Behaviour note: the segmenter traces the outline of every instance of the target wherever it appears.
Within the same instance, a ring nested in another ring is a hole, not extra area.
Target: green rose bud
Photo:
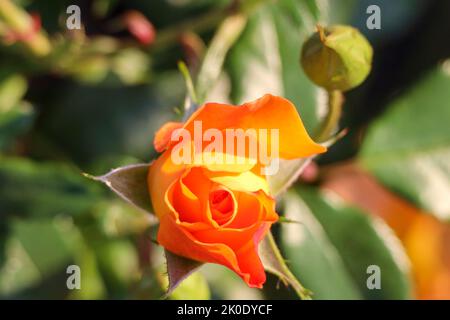
[[[373,53],[372,47],[365,37],[356,29],[350,26],[338,25],[325,28],[318,26],[318,31],[309,38],[305,43],[302,50],[301,59],[302,66],[309,78],[316,84],[330,91],[337,90],[346,91],[355,87],[362,83],[370,72]]]

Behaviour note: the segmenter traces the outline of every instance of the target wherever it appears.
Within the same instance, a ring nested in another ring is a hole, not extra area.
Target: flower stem
[[[287,285],[287,284],[291,285],[300,299],[305,300],[311,300],[311,292],[302,286],[301,284],[295,276],[290,270],[287,265],[279,250],[271,232],[269,232],[262,242],[262,247],[260,251],[264,266],[267,271],[279,277],[282,282]]]
[[[328,140],[336,130],[340,120],[342,113],[342,108],[344,100],[344,97],[341,91],[334,90],[336,91],[328,91],[328,113],[322,124],[318,133],[315,140],[318,142],[323,142]]]
[[[198,104],[198,100],[196,92],[190,73],[188,68],[184,62],[180,61],[178,63],[178,67],[184,78],[189,96],[193,103]]]
[[[216,83],[221,73],[226,56],[230,49],[242,33],[247,22],[247,17],[243,14],[235,14],[226,18],[221,24],[213,38],[203,60],[197,79],[196,87],[201,104],[203,103],[207,95]]]

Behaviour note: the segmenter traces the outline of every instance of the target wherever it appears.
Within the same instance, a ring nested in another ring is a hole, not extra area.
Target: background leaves
[[[326,294],[328,290],[339,289],[345,291],[334,296],[330,291],[328,298],[344,298],[389,299],[408,299],[410,295],[408,261],[398,240],[385,224],[381,220],[372,218],[357,208],[353,208],[340,203],[338,199],[312,189],[300,188],[298,192],[302,200],[292,196],[286,200],[288,218],[299,221],[301,225],[291,224],[281,227],[288,230],[283,233],[284,241],[291,245],[287,259],[300,264],[293,270],[313,270],[317,268],[326,268],[327,264],[332,266],[333,270],[331,274],[327,272],[321,272],[322,278],[315,278],[319,285],[323,281],[328,283],[319,292]],[[379,266],[382,271],[381,284],[381,290],[369,290],[366,283],[368,277],[367,267],[371,265]],[[319,252],[303,251],[302,233],[309,240],[304,246],[319,246]],[[319,261],[314,264],[308,259],[311,255],[316,256]],[[302,280],[302,273],[297,274]],[[340,283],[330,284],[331,281]],[[311,281],[315,279],[306,277]],[[312,285],[311,290],[315,291]]]
[[[450,200],[445,194],[450,194],[450,138],[447,121],[450,116],[450,111],[447,102],[450,97],[448,88],[450,84],[450,76],[445,66],[431,72],[423,78],[420,82],[401,97],[394,101],[387,112],[382,117],[372,124],[368,131],[367,137],[361,152],[361,159],[365,167],[375,174],[379,180],[401,195],[444,220],[450,220]]]
[[[298,108],[307,129],[312,130],[318,122],[316,107],[317,88],[309,81],[299,65],[299,56],[300,48],[307,35],[313,30],[314,22],[319,19],[316,3],[310,1],[309,5],[302,1],[283,0],[273,4],[268,4],[258,9],[249,20],[246,29],[229,54],[227,61],[227,70],[230,77],[232,90],[231,96],[235,104],[253,100],[267,93],[284,96],[293,102]]]
[[[276,227],[275,238],[287,260],[288,266],[316,298],[379,298],[450,297],[450,263],[447,257],[449,226],[437,220],[448,221],[449,160],[448,141],[448,63],[443,62],[450,56],[449,36],[448,1],[430,0],[401,1],[317,1],[313,0],[243,1],[215,0],[189,1],[125,1],[94,0],[81,3],[86,34],[69,34],[65,28],[65,9],[70,2],[46,3],[39,1],[18,1],[28,12],[38,12],[55,51],[44,60],[29,53],[23,45],[6,43],[0,31],[0,297],[5,298],[131,298],[152,299],[161,298],[167,285],[161,249],[152,243],[157,231],[148,215],[130,206],[99,185],[82,176],[82,171],[98,175],[120,166],[136,163],[149,163],[154,156],[152,142],[154,132],[164,121],[181,119],[185,89],[176,62],[184,59],[195,79],[202,59],[223,20],[230,15],[241,14],[247,22],[227,52],[217,80],[206,93],[208,100],[239,103],[267,92],[283,95],[294,102],[309,132],[313,134],[326,110],[325,95],[306,78],[298,62],[302,42],[314,29],[315,23],[348,23],[359,28],[375,47],[373,71],[363,86],[347,93],[341,128],[347,127],[350,133],[310,165],[314,174],[308,178],[302,175],[294,190],[281,199],[278,212],[296,222],[282,223]],[[224,268],[206,265],[184,282],[169,298],[294,298],[293,290],[277,284],[277,279],[270,276],[263,292],[246,288],[236,276]],[[154,26],[157,34],[154,46],[142,46],[119,22],[127,10],[139,10]],[[73,262],[83,269],[82,291],[67,291],[65,267]],[[368,291],[365,285],[368,264],[382,265],[382,291]],[[366,9],[369,4],[378,4],[382,11],[382,30],[366,30]],[[356,173],[339,164],[343,160],[357,161],[366,171]],[[325,191],[331,188],[343,197],[338,198]],[[404,246],[410,266],[402,261]],[[395,231],[394,236],[383,221]]]
[[[99,199],[101,194],[99,188],[93,183],[88,182],[80,175],[78,171],[63,164],[37,164],[27,160],[16,158],[2,158],[0,164],[0,178],[2,182],[0,186],[0,197],[2,200],[2,213],[21,216],[48,217],[53,217],[59,214],[70,215],[76,215],[84,212],[96,203]]]

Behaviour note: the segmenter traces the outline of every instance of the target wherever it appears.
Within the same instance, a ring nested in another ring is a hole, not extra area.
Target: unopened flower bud
[[[313,82],[329,91],[335,90],[346,91],[355,87],[362,83],[369,74],[371,67],[373,52],[371,45],[365,37],[356,29],[350,26],[338,25],[325,28],[318,26],[318,31],[309,38],[303,46],[301,57],[301,63],[305,72]]]

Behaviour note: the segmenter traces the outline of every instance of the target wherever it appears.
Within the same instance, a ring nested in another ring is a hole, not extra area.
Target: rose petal
[[[182,127],[184,123],[178,122],[167,122],[156,132],[154,140],[154,147],[157,152],[161,152],[165,150],[168,145],[170,141],[172,132],[177,129]]]
[[[242,261],[244,269],[242,271],[239,264],[237,255],[226,245],[219,243],[203,243],[197,240],[188,232],[181,228],[169,215],[165,215],[161,218],[157,241],[168,250],[178,255],[202,262],[217,263],[225,266],[236,272],[249,286],[261,288],[265,280],[264,270],[261,262],[257,255],[256,250],[252,251],[242,251],[239,256]]]
[[[175,181],[182,175],[186,168],[186,165],[176,165],[171,160],[169,152],[165,152],[150,165],[148,175],[147,181],[152,204],[156,215],[160,218],[170,211],[167,207],[165,200],[166,192],[173,183]]]
[[[184,126],[193,136],[194,130],[194,121],[201,121],[203,132],[208,129],[217,129],[221,130],[228,129],[279,129],[279,158],[290,159],[300,158],[327,151],[325,147],[316,143],[310,138],[294,105],[284,98],[268,94],[257,100],[238,106],[215,103],[207,103],[197,110],[188,120]],[[271,151],[271,143],[269,138],[267,149]]]
[[[235,174],[230,173],[226,172],[210,172],[205,170],[205,175],[212,181],[225,186],[230,189],[236,191],[251,192],[255,192],[261,190],[268,194],[269,192],[269,188],[267,180],[263,177],[256,174],[250,171],[246,171],[241,173]]]

